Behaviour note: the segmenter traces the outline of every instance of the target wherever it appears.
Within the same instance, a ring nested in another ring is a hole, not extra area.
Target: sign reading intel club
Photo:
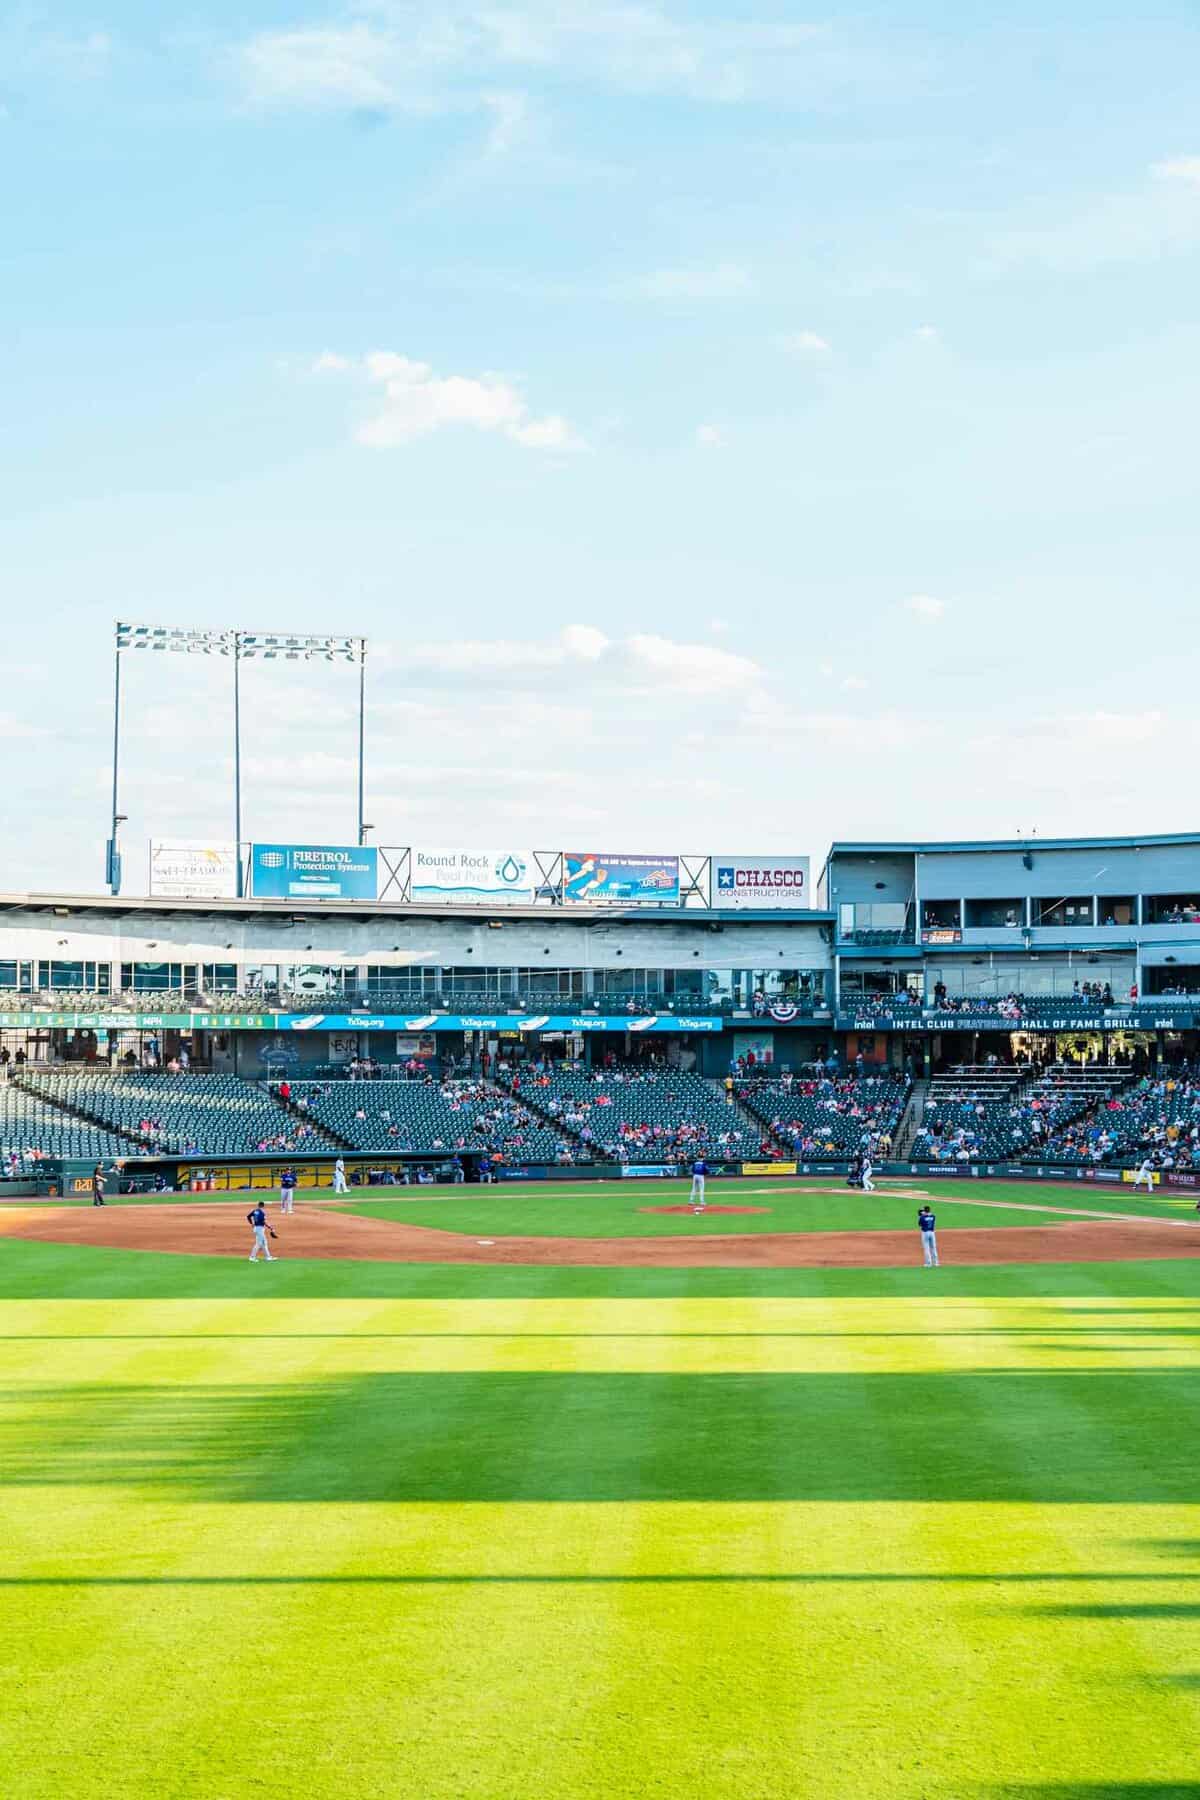
[[[343,846],[255,844],[251,848],[252,892],[256,898],[376,900],[378,888],[376,848]]]

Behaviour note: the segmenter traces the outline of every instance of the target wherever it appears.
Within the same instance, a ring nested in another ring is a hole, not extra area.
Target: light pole
[[[243,894],[241,744],[241,662],[252,659],[357,664],[359,669],[357,799],[359,845],[368,829],[363,820],[365,769],[365,670],[367,639],[361,636],[294,633],[251,633],[242,630],[135,625],[119,622],[116,627],[115,660],[113,767],[113,825],[108,847],[106,877],[114,894],[120,890],[120,860],[116,845],[118,824],[125,818],[117,812],[120,732],[121,658],[124,651],[148,650],[207,656],[215,655],[232,657],[234,717],[234,815],[238,897]]]

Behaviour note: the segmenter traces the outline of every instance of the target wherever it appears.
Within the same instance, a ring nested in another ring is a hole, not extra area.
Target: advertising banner
[[[756,1066],[774,1064],[774,1037],[771,1031],[759,1031],[755,1032],[735,1031],[733,1035],[733,1056],[735,1060],[752,1055]]]
[[[1182,1011],[1167,1015],[1149,1005],[1141,1011],[1071,1010],[1067,1001],[1062,1011],[1051,1014],[1031,1009],[1012,1013],[959,1011],[941,1012],[913,1007],[898,1009],[895,1013],[875,1014],[840,1012],[835,1020],[838,1029],[862,1031],[1012,1032],[1051,1033],[1129,1030],[1150,1031],[1181,1031],[1195,1028],[1200,1014]]]
[[[369,847],[255,844],[251,848],[251,880],[255,898],[375,900],[377,895],[377,850]]]
[[[809,906],[810,860],[807,856],[775,857],[750,857],[716,853],[712,857],[712,903],[714,907],[752,910],[791,909]]]
[[[149,892],[151,897],[219,899],[236,897],[238,864],[237,847],[233,842],[206,843],[198,840],[151,839],[149,856]]]
[[[1131,1168],[1124,1168],[1121,1172],[1121,1179],[1124,1184],[1133,1185],[1138,1179],[1138,1170]],[[1147,1171],[1152,1186],[1158,1186],[1162,1184],[1163,1176],[1158,1170]],[[1141,1180],[1145,1181],[1146,1177],[1142,1175]]]
[[[29,1011],[0,1013],[0,1028],[130,1031],[195,1030],[356,1033],[360,1031],[394,1031],[398,1033],[459,1032],[485,1032],[490,1034],[567,1033],[715,1033],[724,1029],[721,1016],[691,1017],[673,1014],[657,1014],[635,1018],[595,1016],[499,1014],[488,1015],[428,1014],[419,1016],[388,1014],[230,1014],[200,1011],[175,1013]]]
[[[744,1162],[741,1166],[743,1176],[796,1176],[799,1166],[794,1162]]]
[[[462,904],[531,904],[534,896],[533,857],[529,850],[430,850],[414,848],[411,853],[410,897],[413,903]]]
[[[677,904],[680,896],[679,860],[677,856],[647,856],[565,851],[563,855],[563,898],[569,902],[656,903]]]
[[[679,1165],[657,1164],[628,1164],[619,1165],[622,1178],[638,1179],[644,1177],[654,1177],[658,1178],[676,1176],[681,1172]]]

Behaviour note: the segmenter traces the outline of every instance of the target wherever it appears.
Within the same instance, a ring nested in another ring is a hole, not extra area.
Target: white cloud
[[[531,416],[528,404],[514,383],[499,375],[437,377],[430,366],[395,352],[370,352],[359,363],[332,352],[323,352],[312,365],[316,372],[345,372],[361,368],[369,383],[382,391],[378,412],[358,426],[356,441],[373,448],[395,448],[448,427],[463,426],[499,434],[525,448],[561,452],[582,449],[583,443],[561,415]]]
[[[1042,205],[1031,217],[996,235],[982,264],[983,273],[993,276],[1027,266],[1073,275],[1124,263],[1153,262],[1167,255],[1194,251],[1200,239],[1200,208],[1196,204],[1196,191],[1200,186],[1200,155],[1179,155],[1154,162],[1138,184],[1097,196],[1082,204],[1074,214],[1064,217]]]
[[[903,603],[905,609],[917,617],[929,621],[940,620],[946,613],[946,602],[929,594],[915,594],[908,597]]]
[[[595,627],[575,623],[548,640],[450,640],[404,647],[396,665],[404,670],[462,685],[476,680],[488,685],[499,677],[540,683],[548,672],[618,694],[725,694],[757,685],[764,675],[753,659],[709,645],[680,642],[655,634],[637,633],[614,640]]]
[[[831,345],[826,339],[814,331],[805,329],[790,333],[782,334],[778,340],[780,348],[790,353],[804,355],[824,355],[830,353]]]
[[[695,434],[695,441],[698,447],[705,449],[715,449],[723,447],[725,439],[721,428],[711,423],[705,423],[697,427]]]
[[[715,617],[709,621],[709,631],[714,635],[724,635],[729,629],[729,623],[726,619]]]
[[[656,271],[646,276],[637,286],[645,297],[658,300],[717,300],[745,297],[755,292],[755,285],[750,273],[739,265],[725,262],[709,268],[667,269]]]
[[[245,92],[256,103],[273,105],[346,106],[429,111],[479,103],[469,90],[472,80],[488,82],[515,71],[559,72],[590,87],[641,94],[674,93],[723,105],[770,94],[793,102],[801,91],[825,97],[833,86],[895,81],[897,71],[871,50],[846,44],[823,27],[800,23],[760,23],[746,17],[713,21],[669,14],[650,0],[522,0],[493,6],[486,0],[447,0],[425,12],[398,0],[373,0],[372,4],[312,23],[258,32],[235,49],[235,67]]]
[[[1160,180],[1181,181],[1200,188],[1200,155],[1187,155],[1166,159],[1152,165],[1152,174]]]

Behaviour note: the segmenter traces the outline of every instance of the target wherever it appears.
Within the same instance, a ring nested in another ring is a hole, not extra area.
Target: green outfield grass
[[[1200,1261],[943,1270],[633,1270],[246,1262],[0,1240],[0,1794],[19,1800],[452,1800],[1103,1800],[1196,1800],[1200,1697]]]
[[[478,1236],[527,1235],[561,1237],[621,1238],[684,1235],[914,1229],[919,1200],[886,1193],[864,1194],[840,1187],[835,1192],[804,1191],[779,1184],[767,1189],[747,1180],[708,1190],[709,1205],[733,1204],[764,1208],[761,1212],[734,1214],[717,1212],[668,1214],[644,1209],[687,1204],[687,1187],[671,1183],[582,1184],[569,1187],[539,1183],[463,1188],[436,1195],[405,1190],[406,1197],[385,1199],[356,1198],[337,1209]],[[940,1192],[932,1196],[940,1229],[962,1226],[1047,1225],[1062,1222],[1058,1214],[957,1205]],[[1035,1208],[1037,1198],[1029,1197],[1024,1205]]]

